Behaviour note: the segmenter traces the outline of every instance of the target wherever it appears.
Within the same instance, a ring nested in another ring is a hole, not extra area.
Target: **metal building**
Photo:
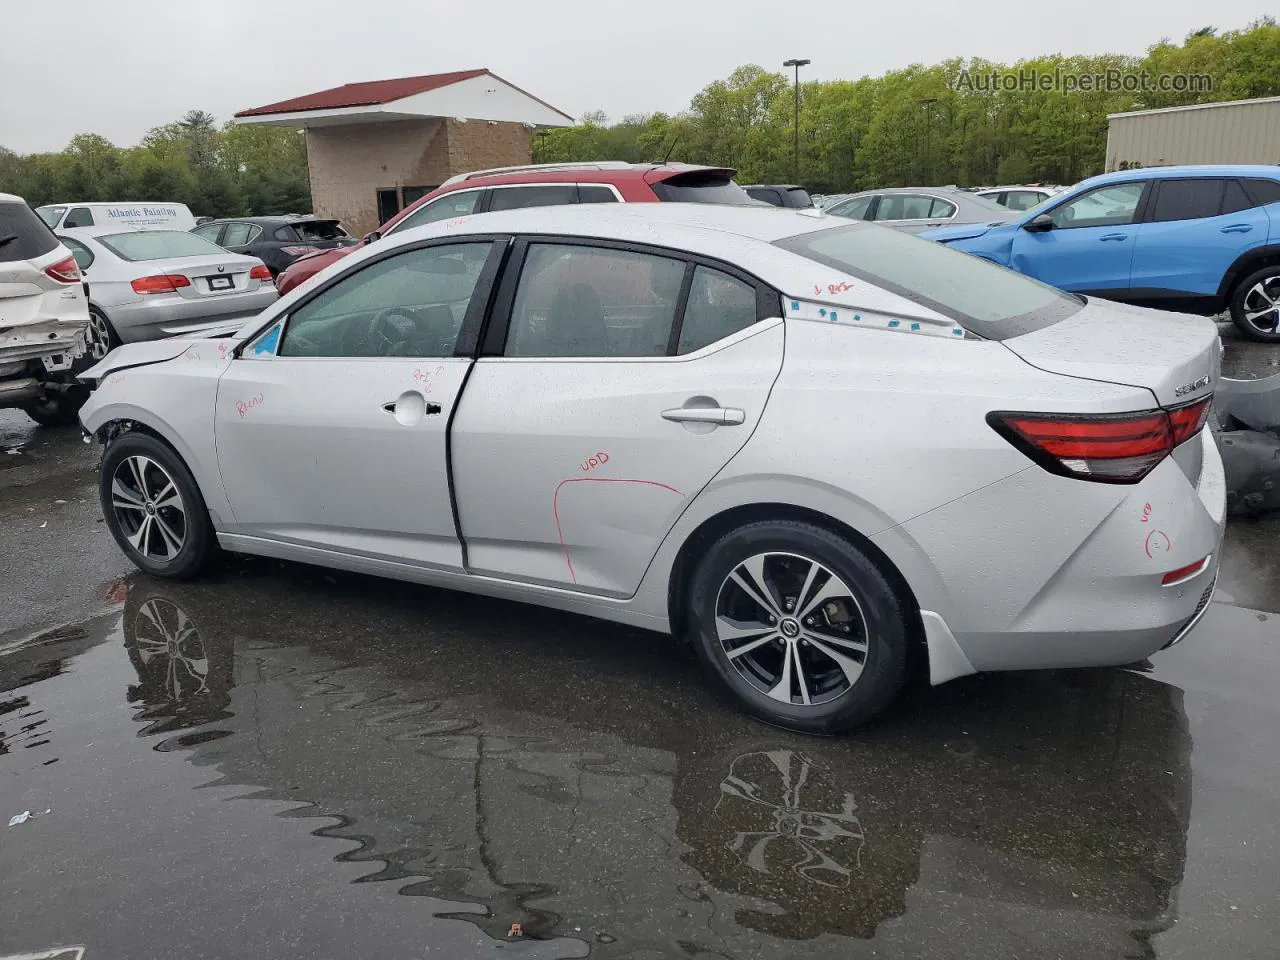
[[[1109,114],[1105,171],[1142,167],[1205,163],[1241,163],[1280,164],[1280,96],[1255,99]]]

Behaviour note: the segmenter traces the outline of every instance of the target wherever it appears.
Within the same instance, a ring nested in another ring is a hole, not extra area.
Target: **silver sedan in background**
[[[72,252],[90,288],[88,348],[99,359],[120,343],[143,341],[235,324],[256,315],[279,297],[268,269],[259,259],[230,252],[198,236],[177,230],[144,230],[104,226],[62,230],[57,236]]]
[[[879,189],[852,194],[824,207],[826,213],[852,219],[869,220],[910,234],[937,227],[974,223],[1002,222],[1012,218],[1014,211],[955,186],[942,187],[908,187]]]

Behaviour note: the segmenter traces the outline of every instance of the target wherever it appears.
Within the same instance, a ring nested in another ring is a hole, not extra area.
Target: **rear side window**
[[[887,194],[881,196],[875,216],[875,221],[890,221],[926,219],[932,216],[930,212],[936,202],[932,197],[911,195]]]
[[[578,185],[578,197],[580,203],[611,203],[618,202],[618,198],[610,187],[599,185],[584,185]]]
[[[495,211],[544,206],[573,204],[577,202],[577,187],[573,184],[556,184],[539,186],[493,188],[491,195],[489,210]]]
[[[223,228],[223,224],[217,223],[200,226],[196,228],[191,232],[198,236],[211,242],[216,243],[220,233]]]
[[[734,181],[728,173],[713,171],[692,171],[673,176],[652,184],[652,189],[661,201],[674,202],[692,202],[738,204],[750,204],[752,199],[746,191]]]
[[[1031,191],[1009,191],[1003,205],[1010,209],[1017,211],[1025,211],[1041,203],[1045,199],[1044,195]]]
[[[1280,180],[1274,180],[1257,178],[1246,181],[1249,192],[1258,205],[1264,205],[1280,201]]]
[[[1048,327],[1081,310],[1082,300],[1023,275],[937,243],[897,231],[877,230],[858,223],[800,235],[779,241],[775,245],[891,291],[952,319],[986,339],[1003,340]]]
[[[693,352],[750,326],[757,321],[757,304],[755,288],[722,272],[699,265],[695,270],[683,319],[677,353],[682,354]]]
[[[38,258],[54,250],[59,242],[44,221],[26,203],[8,201],[0,203],[0,262],[11,262]]]
[[[135,233],[123,233],[97,237],[98,242],[126,261],[146,261],[173,258],[205,256],[216,254],[226,255],[226,250],[192,233],[177,231],[140,231]]]
[[[1225,180],[1212,178],[1196,178],[1192,179],[1164,180],[1160,182],[1155,202],[1152,220],[1158,222],[1197,219],[1218,216],[1223,206]]]
[[[282,226],[274,229],[273,236],[275,240],[285,242],[293,242],[299,239],[291,226]]]

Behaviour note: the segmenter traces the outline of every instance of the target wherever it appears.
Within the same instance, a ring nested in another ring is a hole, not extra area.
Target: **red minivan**
[[[485,212],[536,206],[584,203],[680,201],[753,205],[757,203],[733,180],[736,170],[679,163],[634,163],[601,161],[521,166],[474,172],[453,177],[397,214],[355,246],[321,251],[298,259],[277,276],[276,285],[282,296],[342,257],[393,232],[444,219]]]

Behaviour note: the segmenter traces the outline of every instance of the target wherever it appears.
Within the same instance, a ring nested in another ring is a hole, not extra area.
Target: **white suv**
[[[0,192],[0,408],[21,407],[38,423],[49,426],[75,423],[78,408],[87,396],[87,390],[77,384],[71,365],[84,354],[88,313],[87,298],[79,268],[69,249],[62,244],[22,198]]]

